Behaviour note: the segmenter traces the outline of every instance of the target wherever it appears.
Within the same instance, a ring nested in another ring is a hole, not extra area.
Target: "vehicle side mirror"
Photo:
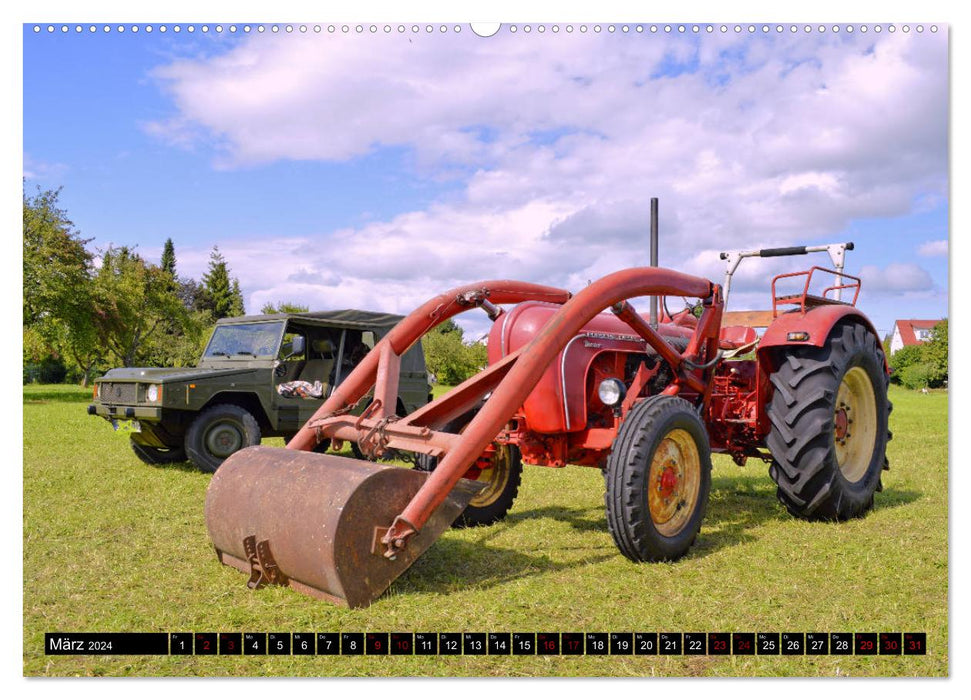
[[[305,337],[298,335],[293,338],[291,345],[291,349],[289,355],[290,356],[303,354],[305,350],[305,343],[306,345]]]

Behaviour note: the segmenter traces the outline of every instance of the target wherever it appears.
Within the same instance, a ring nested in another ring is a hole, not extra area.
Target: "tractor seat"
[[[726,326],[721,329],[719,339],[719,348],[723,350],[733,350],[755,344],[759,340],[759,336],[754,328],[746,326]]]
[[[298,380],[312,382],[319,380],[326,385],[334,365],[334,354],[336,349],[334,343],[328,338],[312,340],[308,359],[301,371]]]

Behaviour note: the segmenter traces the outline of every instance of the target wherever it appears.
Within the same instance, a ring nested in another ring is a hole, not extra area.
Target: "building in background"
[[[940,320],[923,320],[911,319],[909,320],[896,320],[894,326],[890,346],[890,355],[905,347],[925,343],[931,340],[931,331]]]

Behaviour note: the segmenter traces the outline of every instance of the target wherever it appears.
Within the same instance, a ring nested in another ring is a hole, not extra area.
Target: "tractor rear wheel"
[[[605,502],[609,529],[620,552],[634,562],[675,561],[689,550],[699,531],[706,507],[711,484],[711,462],[709,441],[704,425],[692,405],[682,398],[659,395],[644,399],[632,409],[620,427],[607,461]]]
[[[881,471],[889,468],[885,454],[889,438],[888,421],[891,405],[887,397],[888,379],[884,364],[884,353],[874,335],[862,324],[850,321],[836,324],[823,347],[788,347],[771,379],[774,392],[766,411],[772,426],[766,442],[773,458],[770,474],[777,485],[777,498],[792,515],[809,520],[844,520],[862,515],[873,507],[874,493],[882,489]]]

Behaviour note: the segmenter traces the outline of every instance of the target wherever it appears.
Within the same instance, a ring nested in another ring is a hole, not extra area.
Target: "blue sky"
[[[145,31],[118,33],[114,23],[111,32],[24,30],[24,174],[30,188],[63,186],[62,203],[92,246],[135,245],[148,259],[157,259],[165,237],[174,238],[180,274],[200,277],[213,244],[219,246],[242,285],[250,313],[268,301],[291,300],[319,308],[357,307],[406,312],[432,293],[477,279],[515,277],[577,289],[602,273],[647,262],[647,199],[661,197],[661,264],[721,280],[720,249],[855,241],[847,269],[865,277],[861,305],[885,334],[896,318],[939,318],[948,315],[948,32],[845,31],[746,30],[670,32],[589,24],[586,32],[506,26],[489,40],[464,32],[418,31],[330,32],[229,32]],[[732,308],[766,307],[770,274],[828,261],[824,258],[744,264],[733,288]]]

